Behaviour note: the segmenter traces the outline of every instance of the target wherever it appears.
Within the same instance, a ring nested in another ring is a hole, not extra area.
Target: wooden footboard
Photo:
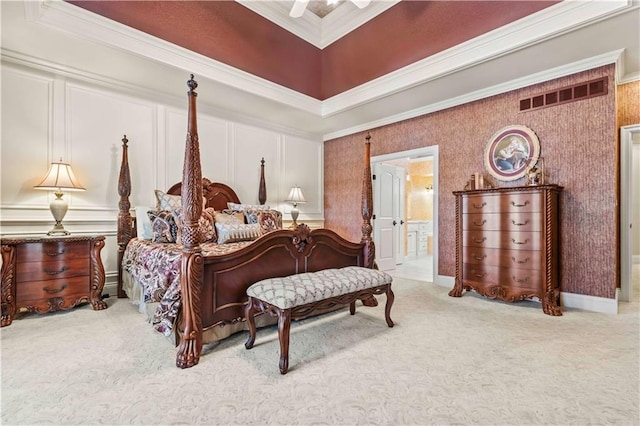
[[[205,329],[216,325],[234,323],[244,319],[244,310],[247,299],[246,290],[252,284],[263,279],[349,266],[365,266],[365,244],[349,242],[331,230],[321,229],[310,231],[307,225],[301,224],[294,230],[280,230],[266,234],[245,248],[227,255],[204,258],[204,272],[201,299],[201,312],[202,322]],[[185,329],[182,323],[178,328],[180,334]]]

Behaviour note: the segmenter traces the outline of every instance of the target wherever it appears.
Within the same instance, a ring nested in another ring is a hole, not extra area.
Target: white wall
[[[187,124],[187,73],[180,84],[184,85],[183,108],[174,104],[169,96],[164,103],[158,93],[148,96],[146,91],[125,88],[113,82],[107,84],[98,77],[78,69],[83,78],[72,78],[68,68],[61,74],[53,64],[17,62],[3,56],[2,69],[2,130],[0,184],[0,231],[1,235],[42,234],[52,228],[53,222],[48,206],[52,193],[33,188],[44,176],[51,161],[62,159],[71,163],[78,178],[87,191],[64,194],[70,206],[63,226],[73,233],[98,233],[108,236],[102,255],[109,283],[114,281],[117,269],[116,221],[118,201],[117,184],[122,152],[121,139],[125,133],[129,141],[129,159],[132,182],[131,206],[154,206],[153,189],[166,189],[181,179]],[[323,141],[288,134],[282,131],[217,117],[204,110],[197,113],[203,175],[214,181],[224,182],[234,188],[243,202],[257,203],[261,157],[265,159],[268,204],[284,212],[288,220],[291,206],[283,202],[291,185],[301,185],[308,202],[300,207],[300,220],[321,227],[323,219]]]

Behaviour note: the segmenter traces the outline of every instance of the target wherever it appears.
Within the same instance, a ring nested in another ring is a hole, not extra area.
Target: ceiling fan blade
[[[309,0],[295,0],[294,4],[293,5],[289,14],[291,17],[296,18],[301,17],[304,13],[308,4]]]
[[[371,0],[351,0],[351,2],[359,8],[362,9],[369,5],[370,1]]]

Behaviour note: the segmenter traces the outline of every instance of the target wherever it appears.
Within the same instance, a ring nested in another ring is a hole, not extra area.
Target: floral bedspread
[[[164,243],[154,243],[149,240],[143,240],[135,238],[130,241],[124,253],[122,265],[123,269],[131,274],[138,284],[142,286],[143,299],[145,303],[152,302],[160,302],[152,319],[153,328],[167,336],[172,334],[181,304],[180,278],[182,246],[178,244]],[[243,241],[223,244],[208,243],[202,244],[203,257],[221,255],[235,251],[251,243],[251,241]]]

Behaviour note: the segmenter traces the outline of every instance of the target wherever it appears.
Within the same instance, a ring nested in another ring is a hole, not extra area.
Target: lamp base
[[[294,203],[294,206],[292,210],[291,209],[292,222],[289,227],[289,229],[294,229],[298,226],[297,219],[299,214],[299,210],[298,210],[296,205]]]
[[[68,206],[66,200],[62,199],[63,193],[59,190],[55,192],[56,198],[50,202],[50,210],[54,218],[55,222],[54,227],[46,235],[70,235],[70,232],[66,231],[62,225],[62,221],[67,212]]]
[[[66,235],[70,235],[70,232],[65,229],[64,228],[62,224],[63,223],[56,223],[52,229],[47,233],[47,235],[52,236]]]

